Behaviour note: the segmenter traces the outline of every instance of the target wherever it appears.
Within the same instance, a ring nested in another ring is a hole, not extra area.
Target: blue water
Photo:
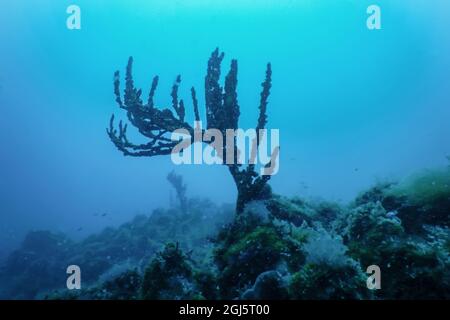
[[[270,180],[274,191],[279,194],[318,197],[346,202],[378,180],[400,178],[423,168],[446,165],[446,157],[450,152],[450,32],[450,3],[445,0],[370,0],[296,0],[249,1],[202,0],[94,1],[15,0],[0,4],[0,192],[0,255],[19,242],[28,229],[60,230],[79,238],[109,225],[116,225],[129,219],[137,213],[148,213],[154,208],[168,205],[170,189],[165,177],[173,168],[186,178],[189,196],[207,197],[217,202],[233,202],[237,193],[225,166],[174,166],[169,157],[143,158],[123,157],[110,142],[105,131],[112,113],[122,119],[126,118],[115,103],[112,90],[113,72],[118,69],[123,73],[129,55],[135,58],[134,73],[136,85],[143,88],[146,96],[153,75],[160,75],[160,84],[155,99],[157,106],[170,106],[170,88],[177,74],[183,78],[180,94],[190,103],[189,89],[193,84],[197,89],[203,114],[203,87],[207,58],[217,46],[226,53],[223,69],[224,74],[232,57],[239,60],[239,79],[238,90],[241,112],[240,127],[249,128],[256,124],[260,85],[264,77],[265,64],[270,61],[273,68],[273,89],[270,97],[268,128],[280,129],[281,147],[280,172]],[[368,30],[366,8],[375,2],[382,9],[382,30]],[[81,30],[68,30],[66,8],[71,4],[79,5],[82,15]]]

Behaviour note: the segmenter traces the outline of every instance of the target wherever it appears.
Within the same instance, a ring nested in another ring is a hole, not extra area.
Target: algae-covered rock
[[[343,236],[351,250],[359,251],[374,247],[383,246],[392,241],[404,235],[404,230],[400,219],[394,214],[385,210],[379,201],[374,203],[370,202],[350,210],[346,216],[342,219],[346,219],[344,230],[341,230]]]
[[[192,265],[188,256],[180,248],[178,244],[169,243],[165,246],[164,250],[157,254],[144,273],[141,290],[141,295],[142,299],[182,300],[185,299],[193,300],[217,297],[215,280],[212,274],[198,270]]]
[[[379,250],[380,259],[378,263],[382,271],[382,289],[377,291],[377,296],[384,299],[448,299],[450,296],[450,279],[448,273],[450,269],[450,261],[446,255],[438,249],[425,243],[419,243],[416,241],[410,241],[391,244]]]
[[[139,298],[140,290],[142,279],[140,274],[135,270],[128,270],[114,278],[101,283],[77,290],[60,289],[46,294],[41,299],[52,300],[135,300]]]
[[[427,221],[436,225],[428,227],[420,217],[434,217],[428,210],[433,210],[437,204],[432,204],[432,200],[441,199],[441,197],[427,197],[428,208],[423,207],[423,213],[415,210],[403,211],[405,207],[410,208],[410,201],[406,196],[396,197],[397,204],[404,203],[395,211],[387,211],[383,204],[384,195],[372,201],[370,197],[366,197],[366,203],[361,202],[349,211],[341,221],[341,231],[344,240],[349,249],[349,255],[360,263],[363,269],[371,265],[379,265],[382,275],[382,288],[374,293],[377,298],[388,299],[441,299],[450,297],[450,284],[447,270],[450,270],[449,260],[449,253],[446,247],[448,236],[448,227],[440,227],[437,222],[432,219]],[[382,191],[392,197],[394,193],[391,188]],[[395,201],[390,201],[388,205],[392,205]]]
[[[416,233],[423,232],[423,225],[434,225],[450,227],[450,168],[442,169],[428,170],[411,176],[389,190],[388,195],[402,200],[401,205],[397,208],[399,217],[402,221],[407,232]]]
[[[290,297],[294,299],[366,299],[371,297],[371,293],[366,287],[366,279],[358,262],[347,255],[348,249],[339,235],[333,234],[320,227],[310,228],[308,239],[303,248],[306,255],[306,262],[300,269],[300,270],[292,275],[289,287]]]
[[[447,170],[430,171],[413,179],[376,185],[347,205],[325,201],[275,196],[269,199],[248,202],[241,214],[235,216],[230,207],[220,207],[207,200],[188,199],[186,212],[182,213],[179,208],[157,209],[149,216],[141,215],[117,228],[109,228],[80,242],[74,242],[63,235],[46,232],[31,232],[20,248],[10,255],[0,270],[2,297],[62,299],[450,299],[450,230],[448,224],[448,211]],[[79,265],[82,270],[82,290],[69,291],[65,287],[67,277],[66,269],[69,264]],[[367,289],[367,267],[377,265],[381,272],[381,290]]]
[[[242,215],[232,224],[221,232],[218,237],[216,244],[215,255],[215,261],[218,268],[218,281],[222,296],[229,299],[238,297],[247,289],[255,283],[257,277],[264,272],[287,266],[288,269],[294,269],[299,267],[304,261],[304,257],[301,246],[303,240],[301,236],[293,233],[292,230],[295,226],[287,230],[282,225],[272,222],[264,223],[257,218],[259,217],[248,213],[248,215]]]
[[[68,239],[65,235],[46,231],[32,231],[26,237],[20,247],[9,255],[1,269],[0,276],[0,281],[5,297],[13,297],[16,299],[32,299],[36,298],[43,288],[55,288],[62,287],[66,282],[66,271],[73,247],[73,242]]]
[[[261,300],[265,299],[274,300],[280,300],[287,299],[288,295],[287,282],[279,272],[275,270],[271,270],[262,273],[257,277],[255,282],[253,286],[245,291],[242,295],[240,299],[249,300]]]
[[[321,300],[360,299],[366,299],[370,298],[372,293],[366,288],[366,278],[357,264],[350,263],[345,265],[335,266],[327,264],[307,264],[298,272],[293,274],[289,287],[289,294],[292,299]]]
[[[311,223],[312,221],[312,217],[314,214],[314,210],[308,206],[306,202],[298,198],[295,198],[291,200],[287,198],[278,196],[275,196],[271,199],[266,201],[267,207],[270,212],[273,216],[275,218],[288,221],[298,226],[302,225],[304,222]]]
[[[219,270],[219,283],[222,294],[229,298],[233,298],[239,294],[239,291],[255,281],[256,277],[263,272],[275,268],[282,258],[283,254],[287,254],[288,248],[283,241],[281,237],[274,228],[266,226],[259,226],[228,247],[221,247],[217,249],[215,255]]]
[[[180,249],[178,244],[170,243],[154,258],[147,269],[144,274],[142,289],[142,299],[189,299],[194,295],[193,274],[192,268],[187,261],[187,257]]]
[[[310,229],[307,242],[304,244],[303,249],[306,255],[306,262],[311,264],[320,265],[327,265],[339,267],[349,264],[351,259],[346,255],[348,248],[344,245],[341,237],[337,235],[333,235],[324,229]]]

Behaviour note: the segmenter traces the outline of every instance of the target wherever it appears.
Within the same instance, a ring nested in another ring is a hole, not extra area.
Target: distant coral
[[[174,189],[175,189],[179,203],[181,211],[185,214],[187,213],[188,207],[188,200],[186,194],[187,187],[185,183],[183,182],[183,178],[182,176],[177,174],[173,171],[172,171],[167,175],[167,179]]]

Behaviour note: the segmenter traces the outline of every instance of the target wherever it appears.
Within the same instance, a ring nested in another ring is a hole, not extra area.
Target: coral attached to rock
[[[63,235],[46,232],[34,232],[29,234],[20,249],[12,253],[0,272],[4,298],[87,299],[450,299],[450,231],[448,225],[450,192],[446,186],[449,176],[446,170],[430,172],[416,180],[398,183],[380,184],[357,197],[353,202],[346,206],[323,201],[274,196],[270,199],[249,202],[240,215],[234,216],[233,210],[218,207],[208,201],[188,199],[188,213],[182,213],[180,209],[157,210],[150,216],[138,216],[132,221],[116,229],[110,228],[79,243],[73,242]],[[87,285],[77,292],[65,290],[65,267],[69,264],[79,264],[83,271],[83,278]],[[379,266],[381,273],[381,290],[372,290],[367,287],[367,268],[374,265]]]

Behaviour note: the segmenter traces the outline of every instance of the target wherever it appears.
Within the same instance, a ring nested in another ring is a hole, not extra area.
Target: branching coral
[[[147,157],[172,154],[173,148],[180,142],[171,140],[170,134],[177,130],[185,130],[190,133],[192,144],[194,140],[195,129],[185,121],[186,111],[184,101],[178,97],[178,91],[181,81],[181,77],[177,76],[171,92],[173,112],[167,108],[162,110],[156,108],[153,98],[158,84],[158,76],[154,77],[146,104],[141,98],[142,90],[135,88],[132,73],[133,60],[130,56],[126,70],[126,81],[123,101],[120,92],[120,78],[118,70],[114,78],[114,91],[118,105],[126,111],[129,122],[138,129],[139,133],[148,139],[148,143],[140,144],[134,144],[127,139],[127,125],[120,122],[117,130],[114,126],[114,114],[110,120],[110,125],[107,131],[108,135],[117,148],[126,156]],[[225,78],[224,88],[220,85],[221,63],[225,54],[216,49],[209,58],[205,80],[205,102],[207,129],[217,129],[225,136],[227,130],[238,130],[238,121],[240,114],[240,108],[237,97],[237,77],[238,67],[237,60],[232,60],[230,69]],[[236,209],[238,213],[242,212],[247,202],[254,200],[258,200],[270,197],[271,191],[267,183],[271,175],[261,175],[256,171],[254,162],[243,166],[237,159],[239,152],[236,146],[236,136],[233,144],[228,141],[223,142],[220,150],[216,150],[218,155],[224,155],[229,149],[233,150],[234,162],[222,161],[228,168],[237,187],[238,195]],[[262,84],[262,89],[259,107],[259,115],[256,127],[257,132],[265,127],[267,120],[267,106],[270,93],[272,72],[270,62],[266,70],[265,80]],[[191,91],[195,121],[200,121],[199,106],[196,91],[193,87]],[[257,149],[261,143],[259,135],[253,145]],[[217,148],[212,142],[210,145]],[[201,129],[203,135],[205,130]]]

